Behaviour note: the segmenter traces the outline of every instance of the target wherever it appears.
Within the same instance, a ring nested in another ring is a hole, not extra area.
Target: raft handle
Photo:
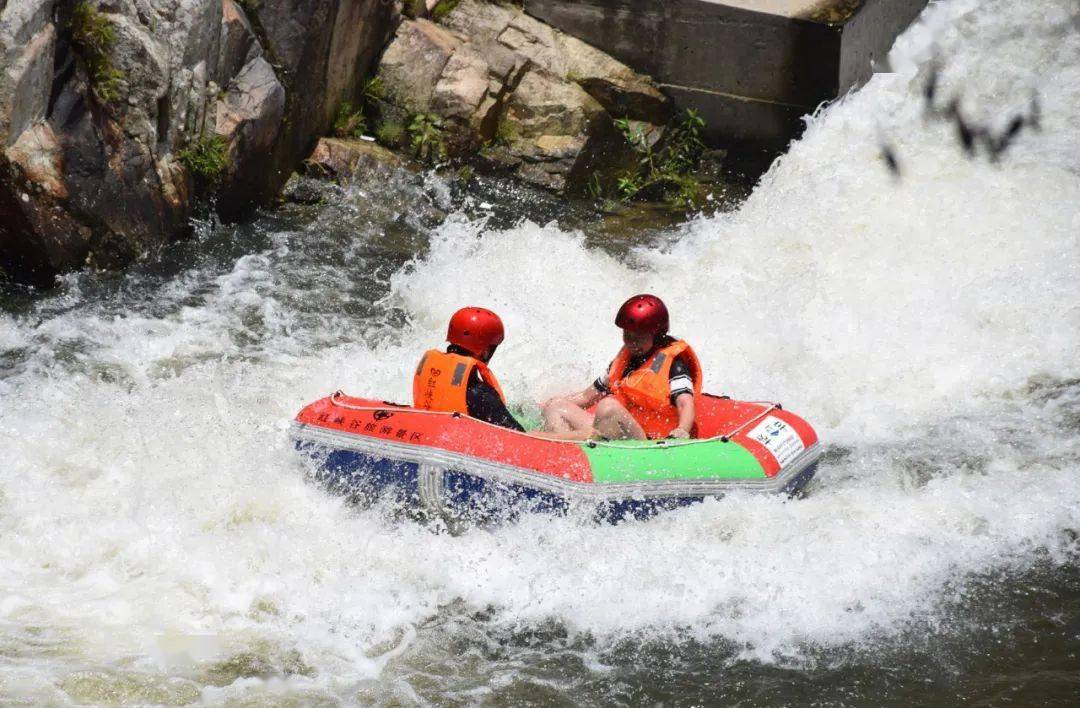
[[[730,442],[730,441],[729,437],[725,435],[726,436],[722,436],[719,438],[722,443],[726,443]]]

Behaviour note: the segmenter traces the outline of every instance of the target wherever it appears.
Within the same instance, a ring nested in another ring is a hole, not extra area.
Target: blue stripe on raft
[[[494,482],[460,471],[445,471],[443,475],[443,500],[452,513],[472,521],[487,523],[513,520],[524,512],[565,514],[569,506],[567,499],[559,495],[524,486]]]
[[[297,449],[311,457],[318,467],[314,477],[331,491],[346,496],[353,502],[370,504],[387,497],[404,504],[419,506],[418,480],[419,464],[378,458],[352,451],[331,450],[309,443],[297,443]]]
[[[332,491],[346,496],[353,502],[368,504],[386,498],[409,507],[422,508],[424,504],[420,497],[418,464],[385,459],[347,450],[329,450],[322,446],[299,441],[295,447],[313,459],[318,470],[314,477]],[[560,495],[520,485],[489,481],[462,471],[443,471],[439,496],[445,511],[455,517],[475,523],[486,523],[512,521],[525,512],[564,514],[570,509],[570,500]],[[646,520],[664,511],[688,506],[703,501],[702,495],[666,498],[639,498],[605,501],[597,504],[595,515],[597,519],[614,523],[629,519]],[[809,466],[785,485],[783,492],[791,497],[797,495],[813,477],[817,468],[817,463]]]
[[[781,492],[790,497],[794,497],[800,494],[816,473],[819,462],[815,462],[808,466],[794,477],[786,483]]]

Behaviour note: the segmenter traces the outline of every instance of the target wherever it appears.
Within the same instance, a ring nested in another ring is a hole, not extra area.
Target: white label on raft
[[[798,434],[790,425],[776,417],[768,415],[755,427],[749,432],[748,436],[766,447],[782,468],[806,448]]]

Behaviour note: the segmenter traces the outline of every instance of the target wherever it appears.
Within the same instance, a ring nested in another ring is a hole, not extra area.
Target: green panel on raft
[[[713,440],[707,442],[684,444],[669,442],[662,445],[654,441],[623,441],[597,444],[594,448],[583,444],[582,448],[590,463],[595,482],[600,484],[648,481],[714,479],[760,479],[766,476],[758,460],[738,443]]]

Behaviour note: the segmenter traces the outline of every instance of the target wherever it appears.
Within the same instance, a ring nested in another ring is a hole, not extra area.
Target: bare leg
[[[585,410],[568,399],[563,397],[558,397],[545,402],[541,407],[544,420],[543,430],[560,434],[575,433],[585,433],[582,437],[576,439],[586,439],[592,432],[593,416]]]
[[[609,439],[634,439],[643,440],[648,437],[640,425],[623,405],[613,396],[607,396],[598,403],[593,426],[598,434]]]

